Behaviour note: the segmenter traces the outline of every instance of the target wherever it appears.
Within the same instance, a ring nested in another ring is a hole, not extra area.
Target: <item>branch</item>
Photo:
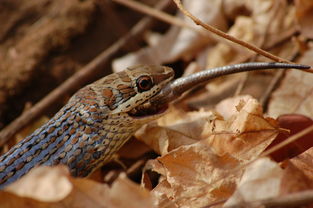
[[[246,48],[247,48],[256,53],[264,56],[274,61],[279,62],[292,63],[290,61],[274,55],[268,52],[263,50],[252,44],[245,42],[230,35],[226,33],[225,33],[218,29],[207,24],[202,22],[201,20],[194,16],[184,8],[180,0],[173,0],[176,4],[179,9],[187,16],[192,19],[195,23],[196,24],[201,26],[207,30],[213,33],[230,41],[238,44]]]
[[[72,76],[51,92],[44,98],[36,104],[30,109],[21,115],[6,127],[0,132],[0,146],[4,145],[9,139],[13,137],[16,133],[41,115],[61,97],[65,95],[69,92],[77,90],[81,85],[86,83],[95,72],[100,71],[105,65],[111,56],[113,55],[126,45],[133,39],[137,37],[145,30],[151,25],[153,19],[150,17],[145,17],[134,26],[130,32],[121,38],[111,46],[104,51],[84,67]],[[169,0],[163,0],[157,4],[156,8],[162,9],[166,7],[170,2]]]

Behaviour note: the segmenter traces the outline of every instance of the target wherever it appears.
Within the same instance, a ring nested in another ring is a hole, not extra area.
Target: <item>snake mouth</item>
[[[139,119],[140,119],[148,117],[160,115],[164,113],[168,108],[168,104],[158,105],[153,105],[149,102],[147,102],[140,105],[128,112],[128,115],[134,118]]]

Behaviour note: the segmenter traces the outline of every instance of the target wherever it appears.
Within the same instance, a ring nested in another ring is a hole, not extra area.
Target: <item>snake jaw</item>
[[[171,82],[174,77],[174,72],[172,68],[164,66],[161,67],[157,66],[150,66],[150,69],[153,69],[151,74],[145,76],[141,75],[136,79],[137,89],[139,88],[138,84],[142,77],[143,78],[150,77],[153,84],[151,88],[142,91],[138,91],[138,100],[133,100],[132,103],[128,109],[126,108],[124,109],[127,114],[134,119],[140,119],[143,121],[147,121],[155,119],[161,116],[166,111],[168,107],[167,103],[160,103],[156,102],[152,103],[150,99],[159,94],[163,89],[166,86]]]
[[[141,119],[149,117],[161,116],[168,108],[168,104],[158,105],[154,105],[149,102],[146,102],[140,105],[128,112],[128,115],[132,117],[132,118]]]

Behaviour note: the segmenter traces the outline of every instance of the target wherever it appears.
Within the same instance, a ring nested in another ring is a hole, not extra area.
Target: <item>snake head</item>
[[[102,115],[113,115],[122,113],[126,113],[130,118],[140,120],[144,122],[160,117],[167,108],[168,104],[176,99],[183,93],[199,85],[204,83],[213,78],[221,76],[240,72],[279,68],[293,68],[302,70],[306,70],[311,67],[297,64],[275,63],[247,63],[227,66],[210,69],[199,72],[186,77],[183,77],[173,80],[174,72],[170,67],[163,66],[141,65],[128,68],[122,72],[111,74],[84,88],[76,95],[81,98],[77,101],[85,103],[87,107],[96,103],[96,109],[102,109]],[[90,111],[89,107],[86,111]]]
[[[142,65],[138,66],[130,67],[123,71],[109,75],[102,79],[100,79],[88,87],[93,89],[88,91],[96,92],[96,98],[102,98],[97,100],[98,105],[103,107],[107,114],[109,110],[110,115],[123,113],[127,113],[131,118],[145,120],[150,117],[155,119],[155,115],[158,115],[165,111],[167,105],[163,105],[157,109],[146,105],[150,99],[161,91],[165,85],[171,82],[174,76],[174,72],[172,68],[164,66]]]
[[[133,81],[132,85],[136,91],[136,95],[133,98],[132,103],[132,107],[127,111],[128,115],[134,119],[140,119],[144,120],[149,119],[154,119],[160,116],[164,113],[167,108],[167,104],[161,105],[150,105],[150,99],[160,92],[161,90],[173,80],[174,76],[174,72],[172,68],[164,66],[136,66],[138,67],[128,68],[126,72],[130,72],[130,77],[131,75]],[[129,105],[125,106],[126,110]]]

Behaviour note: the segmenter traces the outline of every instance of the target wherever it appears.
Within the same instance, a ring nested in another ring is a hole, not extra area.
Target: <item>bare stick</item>
[[[11,137],[28,124],[40,116],[44,112],[54,103],[61,97],[69,92],[77,90],[82,83],[86,83],[95,72],[100,71],[105,65],[111,56],[121,49],[124,46],[132,39],[138,36],[145,30],[148,28],[152,21],[152,17],[146,17],[143,19],[134,26],[130,32],[121,38],[111,46],[99,55],[88,64],[64,82],[58,87],[51,92],[44,98],[32,107],[32,108],[25,112],[6,127],[0,132],[0,147],[7,142]],[[165,7],[169,4],[170,0],[164,0],[158,3],[156,7],[161,9]]]
[[[268,156],[274,152],[291,143],[297,140],[307,134],[313,131],[313,125],[310,126],[295,134],[289,137],[289,138],[274,146],[261,154],[260,157],[263,157]]]
[[[211,32],[230,41],[238,44],[253,51],[258,54],[262,55],[274,61],[279,62],[292,63],[290,61],[274,55],[255,46],[255,45],[245,42],[234,37],[226,33],[225,33],[218,29],[209,25],[204,23],[200,20],[194,16],[188,11],[184,8],[180,0],[173,0],[176,4],[179,9],[187,16],[191,18],[196,24],[201,26]]]
[[[267,108],[267,104],[269,99],[272,94],[272,93],[277,86],[279,81],[280,81],[285,73],[285,71],[283,70],[278,70],[272,78],[270,82],[264,91],[264,92],[262,96],[259,100],[260,103],[263,108],[263,109],[265,112]]]
[[[202,35],[208,36],[209,35],[206,31],[200,30],[196,27],[193,25],[189,24],[182,20],[178,18],[172,16],[168,14],[147,6],[138,2],[131,0],[113,0],[113,1],[133,9],[135,10],[154,17],[156,18],[172,25],[175,25],[180,27],[187,28],[201,34]]]
[[[268,156],[272,153],[293,142],[297,140],[307,134],[313,131],[313,125],[310,126],[295,134],[290,137],[286,140],[274,146],[268,150],[264,152],[258,157],[242,165],[237,166],[233,171],[233,173],[241,170],[254,162],[259,159],[259,158]],[[313,192],[311,192],[309,198],[306,194],[304,198],[307,198],[307,196],[310,200],[313,200]],[[239,207],[241,206],[237,205],[235,206],[231,206],[232,208]],[[218,182],[218,180],[215,181],[210,184],[214,184]],[[205,206],[205,208],[210,207],[211,207],[211,203],[210,205]],[[268,207],[280,207],[278,206],[265,206]],[[224,176],[225,177],[229,176],[228,175]],[[216,204],[215,202],[214,205]],[[284,207],[286,206],[281,206]],[[311,202],[313,201],[309,201]]]

